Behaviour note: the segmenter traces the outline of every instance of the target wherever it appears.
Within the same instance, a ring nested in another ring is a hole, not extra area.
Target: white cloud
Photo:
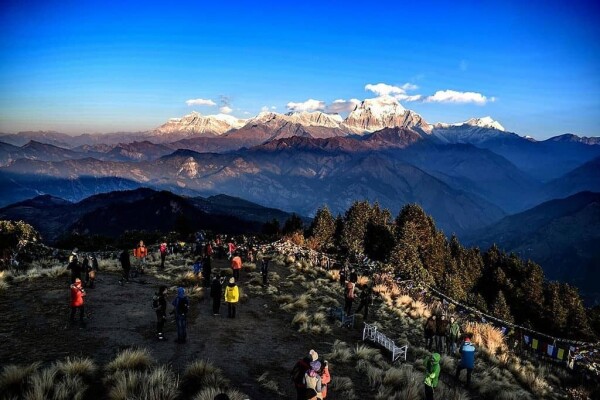
[[[406,83],[401,86],[402,87],[390,85],[383,83],[376,84],[369,84],[365,85],[365,90],[371,91],[379,96],[383,96],[388,95],[392,96],[405,95],[407,91],[414,90],[418,88],[418,86],[410,83]]]
[[[353,111],[356,106],[362,102],[357,99],[353,99],[347,100],[339,99],[334,101],[329,105],[327,106],[326,111],[329,113],[337,113],[348,112]]]
[[[196,99],[190,99],[185,102],[189,106],[215,106],[216,104],[215,102],[209,99],[203,99],[200,98]]]
[[[409,102],[413,102],[421,100],[424,97],[421,95],[411,95],[402,94],[394,96],[397,100],[402,101]]]
[[[291,102],[287,103],[288,110],[293,111],[301,112],[302,111],[323,111],[326,107],[324,101],[315,100],[310,98],[309,100],[299,103]]]
[[[473,103],[483,105],[489,102],[495,101],[495,98],[493,97],[488,98],[480,93],[474,92],[460,92],[452,90],[446,90],[442,91],[437,91],[434,95],[426,97],[425,100],[427,102],[450,103]]]
[[[268,106],[264,106],[262,107],[261,108],[261,112],[267,112],[269,111],[269,107]]]
[[[275,106],[271,106],[272,111],[273,110],[276,110],[278,108]]]
[[[219,108],[219,111],[224,114],[229,114],[234,110],[231,107],[227,106],[223,106]]]

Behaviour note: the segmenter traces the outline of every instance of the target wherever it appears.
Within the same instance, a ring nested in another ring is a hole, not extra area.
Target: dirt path
[[[151,307],[152,296],[159,284],[167,283],[147,274],[140,282],[118,285],[118,273],[101,272],[96,288],[87,290],[86,305],[87,325],[84,329],[69,324],[69,285],[67,277],[53,279],[39,278],[29,282],[15,283],[7,290],[0,292],[0,335],[2,342],[0,349],[0,365],[29,363],[36,361],[47,363],[69,356],[84,356],[93,358],[99,365],[104,365],[123,349],[131,347],[146,347],[158,362],[172,365],[175,370],[181,373],[189,362],[196,359],[208,359],[223,371],[232,383],[252,399],[294,398],[295,392],[289,380],[289,372],[295,361],[312,348],[323,354],[329,352],[335,335],[351,343],[360,339],[360,329],[350,331],[339,328],[333,334],[321,338],[296,332],[290,324],[293,315],[282,311],[271,295],[250,292],[247,287],[248,275],[242,271],[240,288],[250,296],[247,301],[239,305],[237,319],[225,318],[227,310],[222,304],[220,316],[212,316],[211,300],[207,295],[205,300],[192,300],[191,313],[188,324],[188,343],[175,344],[176,333],[172,316],[168,316],[165,333],[169,340],[162,342],[155,340],[155,314]],[[269,372],[269,377],[278,383],[281,392],[278,396],[260,387],[255,379],[265,372]],[[283,283],[290,273],[289,268],[274,264],[270,270],[279,274]],[[281,291],[297,295],[304,289],[299,285]],[[225,262],[216,260],[214,268],[225,268]],[[168,303],[175,297],[172,290],[168,295]],[[96,392],[97,398],[103,398],[105,394]],[[336,399],[334,393],[327,398]]]

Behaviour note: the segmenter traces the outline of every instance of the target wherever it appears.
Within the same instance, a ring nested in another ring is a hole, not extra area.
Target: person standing
[[[141,239],[137,247],[134,251],[134,255],[136,258],[138,262],[141,274],[144,274],[144,268],[146,264],[146,259],[148,254],[148,250]]]
[[[220,314],[220,307],[222,295],[222,283],[220,279],[219,275],[215,275],[215,276],[211,284],[211,296],[213,303],[212,302],[213,314],[215,316]]]
[[[242,261],[240,256],[236,254],[231,260],[231,266],[233,273],[233,278],[234,276],[236,282],[239,281],[240,273],[240,271],[242,267]]]
[[[69,269],[71,273],[71,284],[75,283],[76,279],[81,279],[81,265],[79,261],[77,253],[77,249],[74,249],[69,258],[69,263],[67,267],[68,271]]]
[[[197,258],[192,267],[193,268],[193,272],[196,277],[198,277],[203,267],[202,262],[200,258]]]
[[[176,317],[177,335],[178,336],[176,340],[177,343],[185,343],[187,338],[187,315],[189,308],[189,301],[186,295],[183,287],[178,287],[177,291],[177,297],[173,300],[172,304],[174,307],[173,313],[174,312]]]
[[[444,353],[446,345],[445,341],[447,332],[448,331],[449,323],[444,314],[442,314],[439,320],[436,321],[436,328],[435,335],[436,349],[438,353]]]
[[[168,247],[167,244],[165,240],[163,240],[159,247],[160,257],[161,261],[160,268],[161,270],[165,268],[165,262],[168,250],[167,251]]]
[[[267,286],[268,276],[268,271],[270,258],[264,255],[261,261],[261,272],[263,284],[263,286]]]
[[[153,307],[156,313],[157,321],[156,329],[157,331],[157,339],[162,341],[167,339],[163,336],[163,331],[166,320],[166,307],[167,307],[165,295],[166,294],[167,286],[161,285],[155,295],[153,299]]]
[[[120,262],[123,270],[123,275],[122,279],[118,282],[122,285],[125,282],[130,282],[129,278],[130,276],[131,265],[129,253],[127,249],[124,249],[121,253],[119,257]]]
[[[322,393],[322,384],[321,377],[319,374],[321,367],[321,363],[317,360],[311,362],[309,370],[305,373],[303,382],[305,386],[306,394],[306,399],[315,400],[321,398]]]
[[[320,371],[321,381],[321,395],[320,399],[325,399],[327,395],[327,386],[331,381],[331,377],[328,365],[328,361],[326,359],[323,363],[322,370]]]
[[[351,282],[352,281],[348,281],[346,282],[345,293],[345,304],[344,311],[347,315],[351,315],[352,307],[355,296],[355,283]]]
[[[428,319],[425,324],[424,329],[424,335],[427,349],[431,351],[432,345],[433,345],[436,328],[436,317],[437,316],[433,315],[428,318]]]
[[[238,287],[235,282],[235,278],[229,278],[229,282],[225,290],[225,301],[228,306],[228,318],[235,318],[236,314],[236,307],[239,300],[239,291]]]
[[[364,306],[364,310],[363,319],[366,321],[368,317],[369,306],[372,304],[372,291],[369,287],[365,287],[361,292],[359,296],[360,300],[359,306],[358,307],[355,313],[359,313]]]
[[[71,307],[70,322],[73,323],[75,322],[75,314],[79,309],[79,317],[81,325],[84,326],[84,298],[86,295],[86,293],[82,286],[82,282],[80,278],[75,278],[74,282],[70,287],[71,296],[70,307]]]
[[[471,342],[471,335],[466,335],[466,336],[460,348],[461,360],[457,366],[455,376],[455,380],[459,382],[460,374],[463,368],[467,370],[467,374],[466,387],[468,388],[470,387],[471,379],[472,372],[474,368],[475,356],[475,346]]]
[[[424,382],[425,390],[425,400],[434,400],[434,389],[437,387],[439,378],[440,370],[440,362],[441,356],[437,353],[433,353],[428,357],[424,360],[425,368],[425,378]]]
[[[456,351],[457,345],[461,334],[460,326],[453,315],[450,318],[450,323],[448,327],[447,339],[448,353],[453,355]]]
[[[293,383],[296,389],[297,395],[297,400],[305,400],[306,386],[304,380],[304,376],[306,372],[310,369],[310,363],[318,360],[318,353],[314,350],[311,349],[306,357],[298,360],[295,364],[291,372],[290,376]]]

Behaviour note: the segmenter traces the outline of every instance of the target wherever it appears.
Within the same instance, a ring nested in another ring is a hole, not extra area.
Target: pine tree
[[[403,279],[412,279],[429,285],[433,283],[432,277],[424,268],[419,256],[416,244],[417,238],[414,227],[411,223],[407,223],[402,226],[402,231],[400,234],[400,238],[393,250],[390,259],[390,263],[394,271],[400,274]]]
[[[285,222],[282,231],[284,235],[298,232],[303,233],[303,224],[302,220],[297,214],[293,213],[292,214]]]
[[[366,228],[371,216],[371,208],[368,202],[364,201],[358,202],[359,201],[353,203],[346,213],[344,220],[344,225],[341,238],[342,246],[347,250],[349,254],[355,256],[364,252],[364,241]]]
[[[515,321],[510,310],[503,292],[499,291],[496,297],[496,300],[492,309],[492,313],[495,317],[500,319],[511,323]]]
[[[335,231],[335,221],[330,211],[327,206],[318,209],[309,230],[310,236],[314,238],[319,245],[319,250],[328,249],[333,243]]]

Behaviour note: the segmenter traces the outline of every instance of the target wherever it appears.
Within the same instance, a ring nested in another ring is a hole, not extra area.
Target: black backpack
[[[187,298],[180,298],[177,304],[177,314],[181,315],[185,315],[187,313],[189,306]]]
[[[152,302],[152,306],[153,310],[158,311],[160,307],[159,297],[158,295],[154,295]]]

